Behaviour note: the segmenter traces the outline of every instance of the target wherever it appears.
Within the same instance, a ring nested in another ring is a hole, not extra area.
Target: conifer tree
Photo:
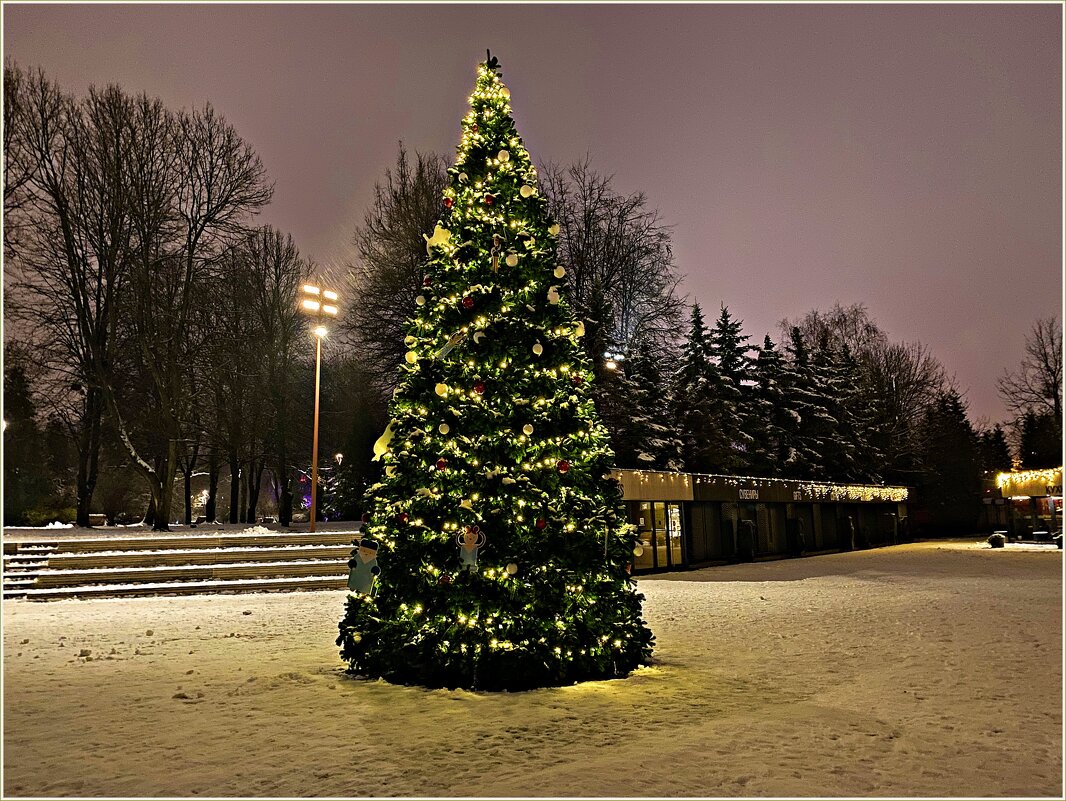
[[[639,342],[635,351],[625,362],[625,376],[629,385],[627,396],[629,403],[629,420],[626,430],[625,443],[631,459],[631,463],[618,462],[620,466],[676,471],[683,469],[680,453],[681,445],[669,414],[670,402],[668,391],[655,358],[651,352],[647,340],[642,338]]]
[[[733,319],[727,307],[723,304],[718,318],[710,334],[711,352],[721,379],[719,394],[719,422],[724,436],[732,445],[732,458],[727,467],[732,472],[748,472],[751,460],[750,451],[754,440],[749,432],[752,424],[749,418],[751,414],[751,394],[744,382],[749,379],[752,367],[751,348],[748,344],[749,336],[742,334],[742,321]]]
[[[788,406],[782,358],[770,336],[766,335],[757,357],[753,371],[755,382],[751,412],[748,418],[749,432],[753,439],[751,454],[751,470],[754,475],[770,477],[780,476],[786,465],[792,465],[798,458],[795,448],[800,416]]]
[[[710,337],[699,304],[693,304],[689,335],[684,345],[673,389],[674,403],[674,420],[681,443],[681,454],[686,470],[693,472],[714,473],[728,472],[735,461],[733,444],[722,422],[724,416],[721,407],[723,381],[713,361]]]
[[[554,257],[558,227],[550,220],[533,165],[511,118],[510,93],[500,78],[496,58],[480,64],[440,220],[426,245],[430,257],[423,290],[405,340],[408,349],[390,409],[391,421],[375,448],[385,464],[384,479],[368,491],[369,518],[359,553],[353,556],[349,599],[337,642],[352,672],[396,682],[483,689],[521,689],[626,675],[649,658],[652,637],[641,618],[640,600],[628,571],[636,543],[622,512],[619,485],[608,476],[613,458],[590,394],[591,367],[579,343],[584,327],[575,321],[560,291],[566,271]],[[370,562],[380,571],[375,584]]]
[[[822,395],[819,391],[806,344],[798,328],[794,327],[790,330],[789,359],[783,363],[783,389],[787,406],[796,422],[796,429],[789,457],[781,466],[783,476],[788,478],[825,479],[824,435],[832,420],[824,406]]]
[[[832,481],[848,481],[857,480],[859,470],[856,447],[857,425],[851,414],[851,400],[855,390],[844,373],[844,367],[841,355],[831,343],[827,335],[822,333],[810,361],[812,382],[812,388],[817,398],[818,409],[825,412],[814,417],[809,432],[819,443],[818,450],[822,458],[822,467],[819,478]]]
[[[1010,471],[1012,464],[1012,458],[1003,427],[997,423],[992,428],[980,432],[978,441],[983,470],[990,473],[997,472]]]
[[[977,521],[981,503],[981,464],[976,435],[968,418],[965,402],[956,390],[948,390],[940,393],[925,414],[921,426],[923,466],[920,493],[934,530],[941,533],[972,531]]]

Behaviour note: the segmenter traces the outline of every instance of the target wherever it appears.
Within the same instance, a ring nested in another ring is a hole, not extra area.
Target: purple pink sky
[[[927,342],[967,393],[973,417],[1005,418],[993,381],[1022,356],[1024,335],[1036,317],[1062,313],[1062,8],[1059,4],[1023,5],[748,6],[532,5],[271,5],[15,5],[3,4],[5,56],[24,66],[38,66],[71,91],[111,82],[160,97],[174,108],[212,102],[259,151],[277,188],[264,220],[293,234],[302,251],[324,265],[341,264],[351,257],[350,234],[401,139],[411,148],[453,154],[476,64],[491,47],[510,87],[517,125],[534,159],[568,162],[590,153],[597,170],[613,174],[620,191],[642,190],[671,226],[684,291],[713,317],[724,301],[758,343],[767,331],[778,340],[777,321],[834,303],[862,302],[893,339]]]

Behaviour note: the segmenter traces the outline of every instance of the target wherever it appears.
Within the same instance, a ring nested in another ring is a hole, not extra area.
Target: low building
[[[997,473],[994,489],[986,490],[985,511],[989,523],[994,527],[1008,531],[1011,535],[1027,537],[1038,531],[1053,534],[1061,529],[1063,496],[1063,467]]]
[[[634,572],[673,570],[705,564],[891,544],[907,537],[907,487],[841,484],[763,478],[637,470],[615,470],[614,475],[622,484],[629,521],[635,526],[641,545],[634,557]]]

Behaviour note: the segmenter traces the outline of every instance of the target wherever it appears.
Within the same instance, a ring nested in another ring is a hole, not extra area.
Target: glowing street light
[[[316,532],[318,471],[318,445],[321,360],[321,349],[322,339],[328,335],[328,329],[324,323],[338,315],[339,309],[337,304],[339,297],[335,291],[323,289],[315,285],[307,284],[302,286],[303,298],[300,304],[300,309],[313,318],[317,325],[311,330],[315,338],[316,350],[315,391],[311,485],[310,532]]]

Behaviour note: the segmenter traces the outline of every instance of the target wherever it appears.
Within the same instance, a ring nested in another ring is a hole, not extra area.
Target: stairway
[[[352,531],[327,531],[312,533],[228,533],[143,536],[115,536],[79,539],[3,542],[3,599],[53,600],[64,598],[83,598],[329,589],[340,589],[346,586],[347,562],[358,534]]]

